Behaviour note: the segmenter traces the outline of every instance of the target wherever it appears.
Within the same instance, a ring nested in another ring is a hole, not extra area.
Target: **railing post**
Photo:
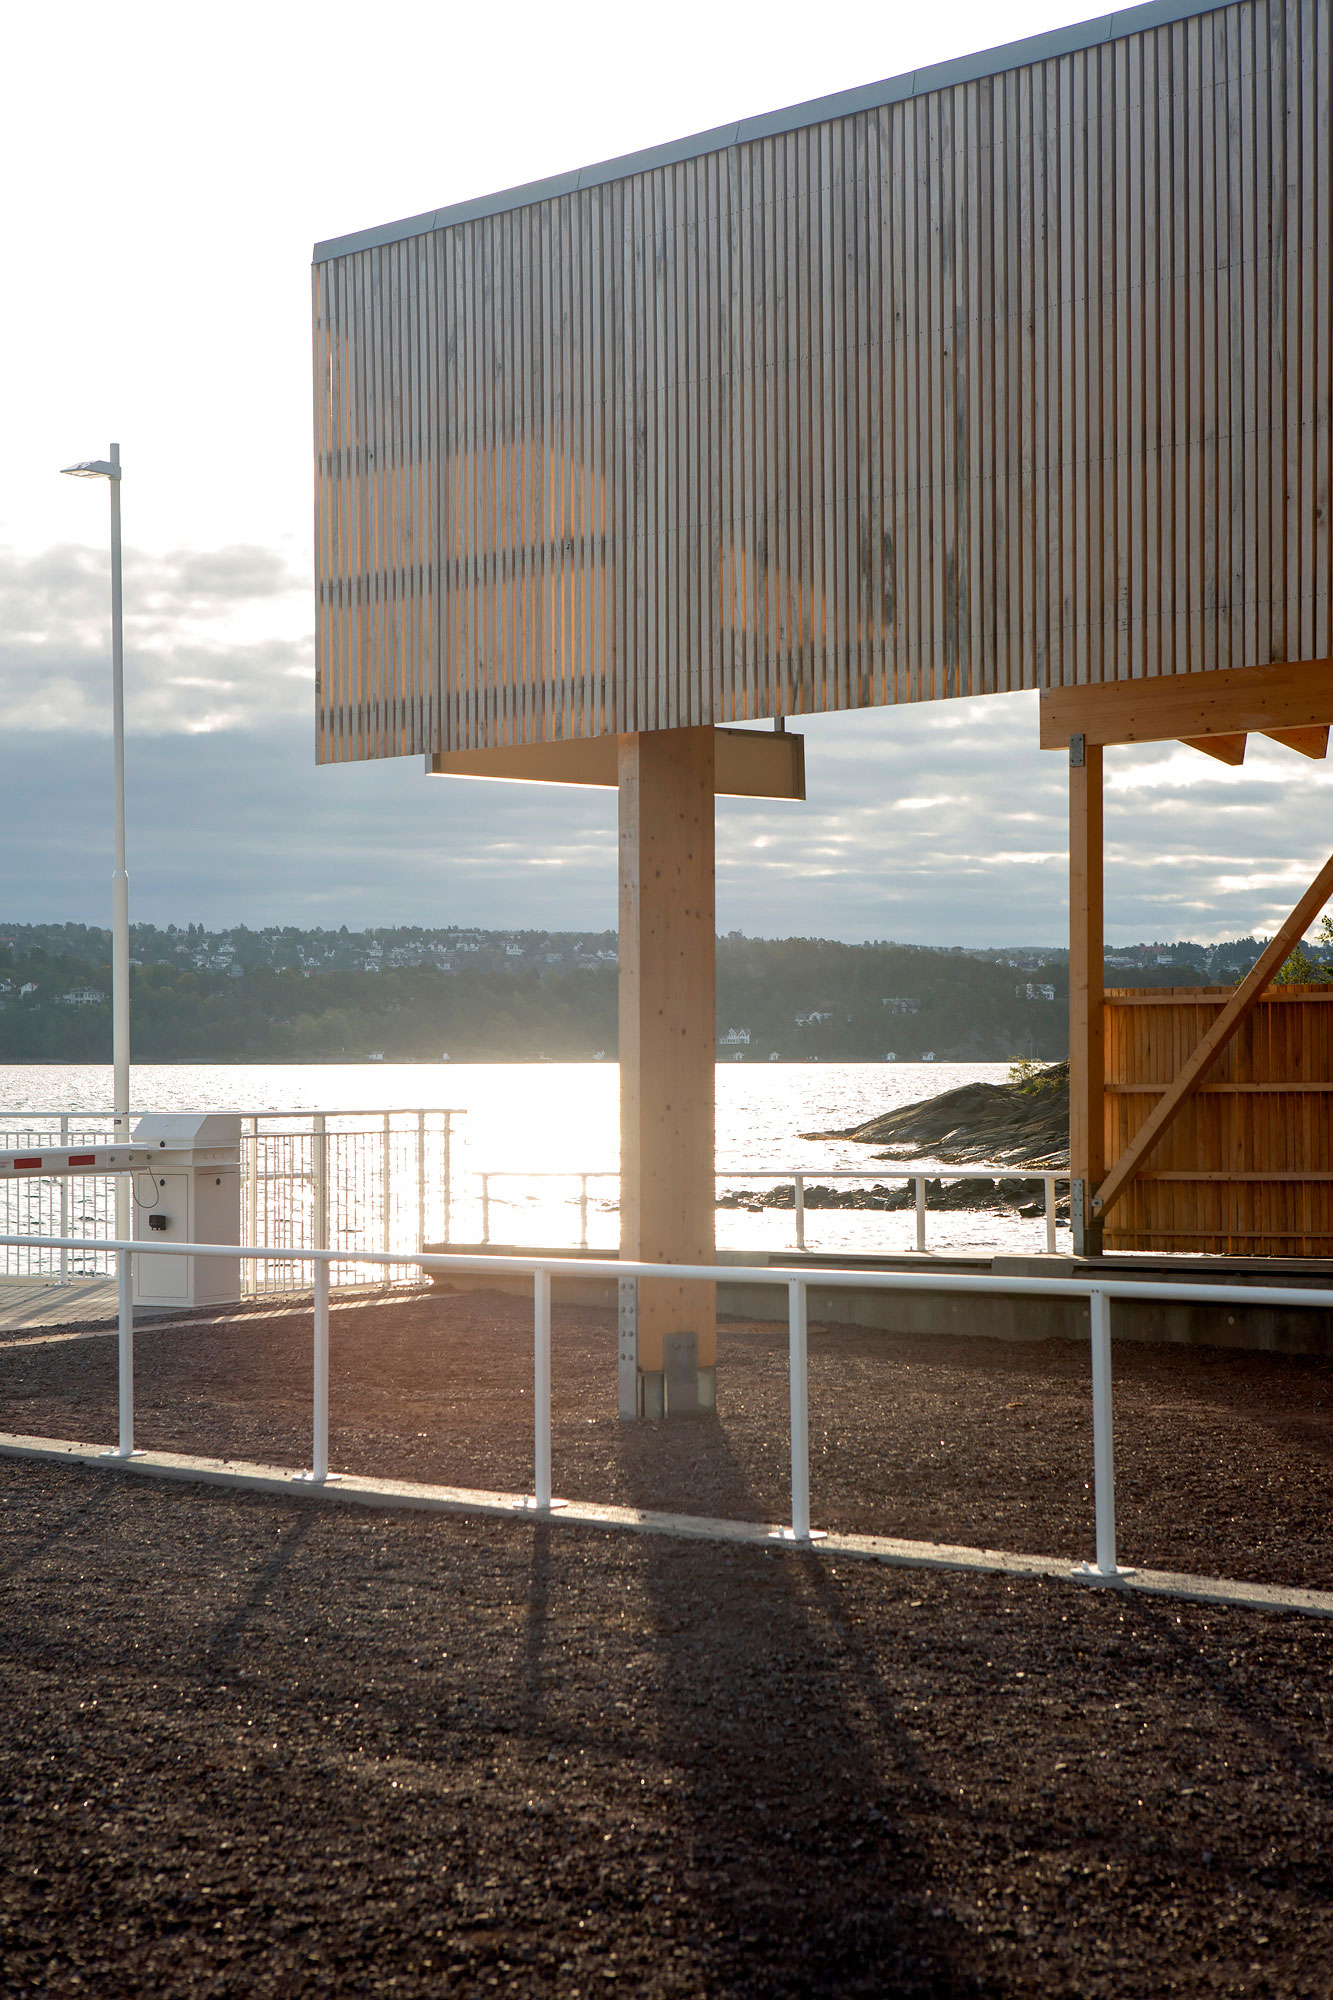
[[[926,1219],[925,1176],[914,1176],[916,1229],[916,1250],[923,1253],[926,1248]]]
[[[259,1217],[259,1119],[256,1114],[250,1118],[250,1155],[247,1182],[248,1215],[243,1241],[257,1245],[261,1240]],[[257,1294],[259,1287],[259,1264],[252,1260],[243,1260],[242,1294],[248,1289],[251,1294]]]
[[[482,1233],[481,1240],[483,1244],[488,1244],[490,1240],[490,1220],[489,1173],[483,1171],[480,1175],[482,1207]]]
[[[383,1115],[382,1206],[382,1251],[387,1255],[391,1249],[391,1114],[386,1111]],[[384,1265],[382,1283],[387,1287],[391,1281],[390,1266]]]
[[[1054,1255],[1057,1249],[1056,1216],[1055,1175],[1045,1175],[1045,1186],[1046,1249],[1048,1254]]]
[[[416,1246],[419,1253],[424,1250],[424,1240],[426,1229],[426,1112],[420,1109],[417,1113],[417,1193],[418,1209]]]
[[[444,1112],[443,1147],[443,1240],[447,1245],[451,1240],[451,1222],[452,1200],[451,1157],[452,1112]]]
[[[536,1507],[540,1510],[551,1510],[551,1279],[549,1272],[535,1271],[534,1277],[534,1486]]]
[[[313,1248],[324,1249],[329,1247],[328,1156],[326,1113],[314,1113],[313,1118],[312,1153],[313,1206]]]
[[[791,1453],[791,1488],[792,1498],[791,1531],[794,1539],[808,1541],[810,1537],[808,1411],[807,1299],[805,1283],[793,1278],[789,1283],[789,1366]]]
[[[313,1413],[312,1478],[315,1484],[325,1483],[329,1473],[329,1315],[330,1267],[326,1257],[316,1259],[314,1271],[313,1355]]]
[[[117,1254],[118,1304],[118,1456],[128,1458],[134,1455],[134,1347],[133,1322],[132,1253],[123,1248]]]
[[[580,1200],[580,1247],[585,1250],[588,1246],[588,1175],[585,1173],[580,1176],[581,1183]]]
[[[1093,1404],[1095,1511],[1096,1529],[1096,1572],[1105,1577],[1117,1574],[1110,1318],[1110,1300],[1105,1292],[1095,1288],[1089,1294]]]
[[[69,1236],[69,1181],[67,1175],[62,1175],[60,1181],[60,1234],[62,1238]],[[69,1284],[68,1248],[62,1245],[60,1256],[60,1282],[62,1286]],[[69,1134],[69,1115],[62,1115],[60,1119],[60,1143],[62,1150],[68,1146]]]
[[[804,1175],[797,1171],[794,1175],[795,1198],[796,1249],[804,1253],[805,1247],[805,1220]]]

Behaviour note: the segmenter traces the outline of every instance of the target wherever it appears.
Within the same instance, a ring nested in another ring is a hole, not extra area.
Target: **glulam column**
[[[1096,1256],[1102,1254],[1103,1223],[1092,1211],[1091,1202],[1106,1174],[1105,1127],[1103,829],[1103,748],[1079,735],[1070,738],[1069,797],[1070,917],[1069,980],[1070,1002],[1070,1141],[1071,1208],[1075,1255]]]
[[[712,728],[691,728],[622,735],[619,740],[619,1048],[621,1108],[621,1257],[629,1261],[713,1263],[715,1252],[715,746]],[[621,1285],[619,1402],[622,1417],[667,1415],[713,1402],[716,1358],[716,1292],[712,1283],[645,1280]]]

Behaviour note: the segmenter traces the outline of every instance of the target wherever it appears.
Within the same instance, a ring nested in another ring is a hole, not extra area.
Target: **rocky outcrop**
[[[928,1158],[950,1165],[985,1161],[1050,1171],[1067,1167],[1069,1159],[1069,1098],[1068,1063],[1060,1063],[1003,1084],[974,1083],[896,1109],[853,1128],[802,1134],[802,1138],[851,1140],[884,1149],[874,1156],[887,1162]]]

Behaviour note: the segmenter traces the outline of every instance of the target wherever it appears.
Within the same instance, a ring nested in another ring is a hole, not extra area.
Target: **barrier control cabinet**
[[[133,1142],[156,1156],[151,1166],[132,1174],[134,1239],[152,1243],[212,1243],[240,1245],[240,1116],[220,1114],[155,1114],[142,1117],[134,1129]],[[134,1258],[134,1302],[147,1308],[192,1307],[235,1302],[240,1296],[240,1259],[157,1255]]]

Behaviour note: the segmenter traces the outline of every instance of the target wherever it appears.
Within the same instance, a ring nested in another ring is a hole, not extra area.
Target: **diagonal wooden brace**
[[[1333,895],[1333,860],[1331,856],[1177,1075],[1097,1191],[1092,1202],[1093,1213],[1103,1220],[1200,1084],[1207,1071],[1256,1006],[1274,976],[1315,917]]]

